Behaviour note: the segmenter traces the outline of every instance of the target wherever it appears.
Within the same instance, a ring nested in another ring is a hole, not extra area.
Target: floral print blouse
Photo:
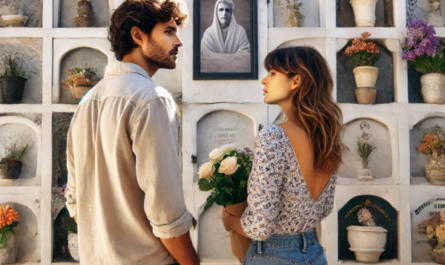
[[[304,233],[312,231],[320,221],[330,214],[333,208],[336,179],[335,173],[331,178],[320,196],[314,201],[307,187],[298,161],[290,141],[281,127],[277,125],[269,125],[262,129],[255,139],[253,167],[248,180],[248,206],[241,218],[241,224],[245,233],[254,240],[264,240],[273,235],[288,235]]]

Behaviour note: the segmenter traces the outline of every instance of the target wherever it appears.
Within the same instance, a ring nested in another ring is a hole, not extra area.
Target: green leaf
[[[215,200],[214,201],[214,197],[210,196],[209,196],[207,200],[207,202],[204,207],[204,210],[206,210],[212,206]],[[209,199],[210,197],[210,201]]]
[[[199,187],[200,190],[203,191],[209,191],[213,189],[213,187],[206,179],[202,178],[201,178],[198,183]]]
[[[239,187],[242,188],[247,188],[247,181],[246,180],[242,180],[240,183]]]
[[[81,68],[75,68],[76,72],[79,73],[83,72],[85,70]]]

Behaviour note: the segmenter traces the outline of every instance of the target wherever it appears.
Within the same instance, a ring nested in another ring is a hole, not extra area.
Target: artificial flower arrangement
[[[6,264],[15,262],[17,258],[17,248],[16,241],[13,228],[14,228],[19,224],[18,220],[20,217],[18,213],[9,205],[1,205],[0,208],[0,264]]]
[[[198,184],[201,191],[212,191],[208,197],[204,209],[205,210],[215,204],[224,206],[227,212],[233,216],[240,217],[243,213],[247,206],[247,182],[252,166],[253,155],[251,150],[248,148],[241,150],[232,145],[227,145],[213,150],[209,155],[209,161],[201,166],[198,173],[200,177]],[[231,247],[233,253],[242,264],[250,244],[250,239],[239,234],[234,231],[230,231]]]
[[[426,177],[431,184],[436,185],[445,186],[445,131],[439,127],[432,128],[430,133],[426,133],[417,151],[420,153],[424,153],[428,156],[429,164],[425,166]]]
[[[373,65],[380,59],[380,50],[375,42],[366,40],[372,35],[368,32],[364,32],[362,35],[362,39],[355,38],[352,42],[351,46],[347,47],[345,51],[348,60],[354,68],[353,71],[356,84],[357,87],[355,91],[358,103],[363,104],[373,104],[375,101],[377,91],[375,87],[377,81],[379,69]]]
[[[402,59],[407,61],[408,67],[413,67],[418,71],[422,72],[423,76],[421,77],[422,91],[421,91],[423,98],[426,103],[434,103],[441,104],[445,103],[445,62],[444,49],[440,42],[439,38],[435,36],[436,32],[432,24],[422,19],[409,19],[407,24],[407,36],[402,53]]]
[[[77,68],[73,67],[66,70],[65,73],[65,79],[63,83],[69,86],[73,95],[78,99],[82,98],[88,91],[100,81],[100,79],[97,75],[95,69],[89,68]]]
[[[445,209],[441,209],[440,215],[435,215],[423,221],[417,225],[417,231],[418,233],[427,235],[429,240],[428,242],[432,249],[432,256],[435,262],[441,264],[445,264]]]

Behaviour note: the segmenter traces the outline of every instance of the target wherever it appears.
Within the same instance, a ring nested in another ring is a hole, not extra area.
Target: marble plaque
[[[428,239],[427,235],[421,234],[417,232],[417,225],[423,221],[435,215],[439,215],[441,210],[445,208],[445,198],[435,198],[427,201],[421,204],[416,208],[412,211],[411,216],[412,250],[413,262],[432,262],[431,251],[432,249],[428,243]]]
[[[254,124],[253,120],[246,116],[237,112],[227,111],[217,111],[206,115],[197,123],[197,146],[198,168],[203,164],[207,162],[209,153],[214,149],[227,144],[235,144],[238,148],[242,149],[246,147],[253,148],[254,140]],[[198,177],[196,174],[195,180],[197,183]]]
[[[424,133],[430,133],[432,128],[439,126],[445,129],[445,118],[437,117],[426,119],[416,124],[410,132],[410,167],[411,183],[415,183],[420,180],[417,178],[426,178],[424,167],[428,164],[428,158],[426,154],[416,152],[421,143],[424,137]]]
[[[372,171],[373,178],[387,178],[392,176],[392,156],[391,139],[387,127],[379,122],[369,119],[359,119],[346,124],[342,133],[343,151],[343,162],[341,165],[338,172],[340,177],[353,178],[357,178],[357,172],[361,167],[361,159],[357,152],[358,148],[358,141],[365,141],[377,147],[371,154],[369,158],[369,167]]]
[[[106,55],[98,50],[93,49],[89,48],[80,48],[69,52],[70,53],[65,54],[61,62],[60,69],[60,101],[63,103],[78,103],[78,101],[72,94],[68,85],[63,84],[64,78],[65,78],[64,73],[67,69],[74,67],[87,68],[93,68],[99,78],[102,79],[104,76],[105,69],[108,63],[108,60]]]

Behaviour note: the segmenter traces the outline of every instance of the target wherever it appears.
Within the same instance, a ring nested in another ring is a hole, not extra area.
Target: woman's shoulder
[[[264,146],[270,146],[283,140],[283,131],[280,126],[279,126],[275,124],[271,124],[262,128],[258,133],[256,139],[256,141],[261,143]]]

